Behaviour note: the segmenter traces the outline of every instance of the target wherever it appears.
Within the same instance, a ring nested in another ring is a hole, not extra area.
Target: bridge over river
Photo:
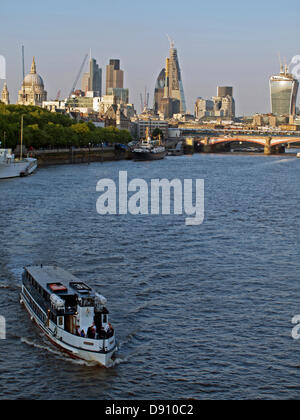
[[[270,154],[285,153],[285,148],[296,143],[300,144],[300,136],[298,137],[290,136],[292,137],[278,137],[250,136],[246,136],[240,135],[236,136],[232,136],[217,136],[207,137],[197,140],[196,137],[194,141],[202,144],[204,152],[212,152],[217,151],[223,148],[219,146],[227,147],[235,143],[242,144],[255,144],[260,146],[264,148],[264,153],[268,155]]]

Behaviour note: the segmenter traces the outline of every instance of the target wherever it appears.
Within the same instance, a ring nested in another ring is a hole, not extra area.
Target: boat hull
[[[63,341],[63,337],[58,334],[56,337],[51,329],[46,326],[44,322],[41,321],[32,309],[22,292],[20,295],[20,302],[25,308],[29,314],[32,320],[43,332],[48,339],[58,348],[62,351],[67,354],[74,359],[78,359],[93,363],[95,363],[104,367],[110,367],[113,363],[112,358],[117,350],[117,346],[116,346],[108,352],[91,351],[79,348],[66,343]]]
[[[27,176],[33,174],[37,168],[37,159],[29,158],[27,158],[23,161],[19,162],[5,163],[1,163],[0,166],[0,179],[6,179],[19,177],[23,176]]]
[[[165,158],[166,154],[166,152],[155,153],[151,152],[133,152],[133,154],[134,160],[139,161],[146,161],[161,160]]]

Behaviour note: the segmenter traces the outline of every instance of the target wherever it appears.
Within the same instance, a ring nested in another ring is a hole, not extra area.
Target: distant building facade
[[[235,101],[233,97],[233,88],[231,87],[218,87],[217,96],[212,98],[214,103],[214,116],[216,117],[220,117],[228,119],[234,119],[235,117]]]
[[[157,79],[155,87],[154,96],[154,110],[157,114],[160,111],[161,107],[161,101],[164,96],[165,81],[166,75],[166,70],[167,69],[163,68],[160,73]]]
[[[131,126],[131,122],[129,118],[127,118],[121,109],[120,105],[111,105],[111,106],[104,115],[105,127],[110,127],[112,126],[117,128],[121,130],[126,130],[130,131]]]
[[[197,119],[201,119],[207,117],[213,116],[214,114],[214,102],[211,100],[204,99],[202,98],[198,98],[195,104],[195,116]]]
[[[120,59],[111,59],[108,64],[106,68],[106,96],[115,96],[117,104],[129,104],[129,89],[124,89],[124,71],[120,67]]]
[[[106,95],[108,95],[108,89],[117,88],[122,89],[124,86],[124,73],[120,68],[120,60],[118,59],[111,59],[109,63],[106,68]]]
[[[9,93],[6,82],[5,81],[3,88],[1,96],[1,103],[2,101],[5,105],[9,105],[10,104],[10,100]]]
[[[18,100],[18,105],[29,105],[38,106],[42,107],[43,102],[47,100],[47,92],[45,91],[43,79],[37,73],[35,59],[34,57],[33,60],[30,73],[26,76],[22,84],[21,90],[19,91]]]
[[[95,59],[91,58],[89,64],[89,71],[88,73],[84,73],[82,80],[82,91],[87,95],[88,92],[91,92],[93,97],[101,97],[102,95],[102,70],[98,65]]]
[[[66,102],[64,101],[57,100],[53,101],[44,101],[42,105],[43,108],[48,110],[48,111],[57,113],[61,113],[65,112],[66,108]]]
[[[151,134],[156,128],[160,129],[163,133],[165,138],[169,137],[168,136],[168,131],[169,125],[167,121],[165,121],[153,118],[148,118],[150,119],[139,119],[136,121],[137,127],[137,136],[140,140],[141,139],[146,137],[146,132],[147,128],[148,128]]]
[[[116,102],[122,104],[128,104],[129,102],[129,89],[119,88],[108,88],[107,91],[107,96],[113,96],[116,98]]]
[[[271,110],[271,113],[276,116],[285,115],[296,115],[296,107],[297,95],[299,86],[299,82],[295,79],[293,75],[288,72],[288,67],[283,68],[281,65],[281,70],[279,75],[272,76],[270,79]]]
[[[233,120],[235,117],[235,101],[233,97],[233,88],[226,86],[224,87],[218,87],[217,91],[217,95],[210,100],[201,98],[202,97],[198,98],[195,104],[195,117],[198,119],[213,117],[217,117],[229,120]]]

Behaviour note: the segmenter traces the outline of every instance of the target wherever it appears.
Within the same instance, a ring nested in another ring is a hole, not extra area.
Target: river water
[[[295,157],[235,156],[230,154],[184,156],[148,163],[127,161],[51,167],[41,169],[32,177],[0,182],[0,314],[6,317],[8,339],[0,341],[0,398],[75,399],[157,399],[190,398],[201,399],[300,398],[300,342],[291,338],[292,318],[300,313],[300,266],[299,249],[300,215],[300,163]],[[113,368],[106,369],[71,360],[49,344],[33,324],[19,302],[22,266],[41,263],[57,265],[67,269],[107,297],[112,322],[116,329],[120,348]],[[185,216],[99,216],[96,211],[96,184],[100,178],[117,179],[120,170],[127,170],[129,178],[196,178],[205,179],[205,222],[199,226],[185,226]]]

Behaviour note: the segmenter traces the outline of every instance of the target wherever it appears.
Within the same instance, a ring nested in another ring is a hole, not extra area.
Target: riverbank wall
[[[77,164],[97,162],[114,161],[122,160],[130,158],[126,150],[120,150],[113,148],[93,148],[89,149],[67,149],[45,150],[34,151],[29,153],[29,156],[32,157],[37,158],[39,167],[54,165]]]

